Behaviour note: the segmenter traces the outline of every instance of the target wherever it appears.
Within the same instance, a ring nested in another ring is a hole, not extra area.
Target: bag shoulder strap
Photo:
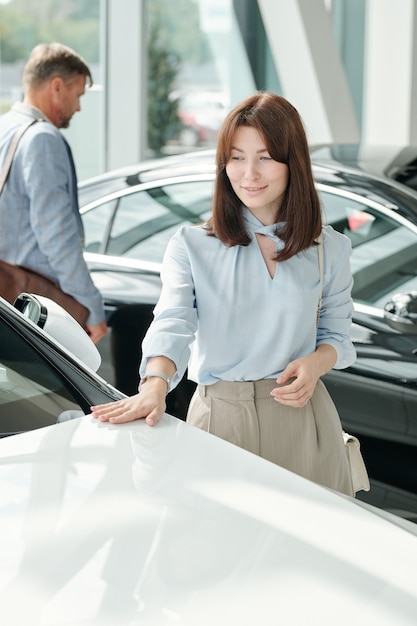
[[[5,160],[3,169],[0,175],[0,195],[2,191],[8,176],[17,147],[19,142],[21,138],[28,128],[39,120],[36,118],[32,118],[32,119],[18,128],[13,137],[8,149]]]
[[[317,244],[318,259],[320,279],[320,292],[318,304],[317,313],[316,325],[318,329],[318,327],[322,302],[322,297],[324,274],[323,250],[323,239],[321,232],[317,240],[318,246]]]

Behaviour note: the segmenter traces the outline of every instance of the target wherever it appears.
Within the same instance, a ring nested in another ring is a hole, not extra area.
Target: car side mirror
[[[82,362],[96,372],[101,364],[101,355],[93,342],[85,331],[71,315],[55,302],[46,297],[35,294],[22,293],[16,299],[14,303],[14,307],[35,324],[41,328]]]
[[[384,307],[384,318],[391,327],[403,333],[413,334],[417,334],[417,291],[410,291],[412,292],[404,293],[394,294]]]

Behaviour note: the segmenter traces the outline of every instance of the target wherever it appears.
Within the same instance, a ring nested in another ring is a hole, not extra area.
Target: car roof
[[[359,181],[365,178],[388,181],[393,184],[399,183],[417,191],[417,146],[386,146],[355,144],[312,144],[310,148],[312,163],[318,177],[325,176],[329,177],[334,172],[344,172],[351,175],[356,174]],[[88,189],[94,189],[94,200],[97,195],[97,188],[107,186],[109,193],[142,183],[172,177],[195,173],[215,172],[215,148],[171,155],[155,159],[148,159],[136,164],[112,170],[80,182],[79,189],[82,197],[88,193]]]
[[[327,167],[342,166],[366,172],[371,175],[382,176],[405,184],[404,178],[417,175],[417,145],[385,145],[354,143],[322,143],[310,145],[310,153],[313,163]],[[211,148],[175,154],[154,159],[150,158],[139,163],[115,169],[80,182],[81,188],[96,181],[115,178],[124,178],[141,173],[149,175],[154,171],[156,179],[160,170],[178,167],[182,164],[187,168],[194,162],[201,165],[214,163],[215,157],[215,149]]]
[[[214,172],[215,166],[215,150],[209,149],[163,157],[152,160],[146,160],[134,165],[118,168],[80,182],[79,187],[80,205],[84,206],[99,197],[102,189],[105,195],[147,182],[152,182],[156,180],[191,174],[210,173]]]
[[[0,440],[0,477],[3,507],[0,526],[2,617],[5,624],[89,624],[97,626],[141,624],[225,625],[229,624],[275,626],[278,622],[293,626],[319,620],[323,626],[344,626],[362,619],[369,626],[410,626],[417,612],[417,590],[414,571],[417,558],[416,526],[309,482],[284,469],[166,414],[153,429],[142,420],[118,426],[96,422],[89,416]]]
[[[309,146],[312,159],[324,166],[333,167],[345,167],[357,170],[372,175],[389,179],[403,184],[412,189],[417,190],[417,145],[383,145],[360,143],[326,143]]]
[[[316,183],[340,189],[377,202],[395,210],[403,216],[415,222],[417,217],[417,191],[385,174],[382,167],[361,166],[353,157],[353,145],[343,151],[341,146],[340,154],[345,156],[338,159],[337,145],[311,146],[311,152],[313,171]],[[114,170],[87,180],[79,184],[79,200],[82,209],[91,203],[103,198],[107,199],[113,194],[147,183],[170,181],[193,175],[214,178],[215,170],[215,149],[207,149],[164,157],[159,159],[144,161],[138,164]],[[368,155],[373,152],[369,148]]]

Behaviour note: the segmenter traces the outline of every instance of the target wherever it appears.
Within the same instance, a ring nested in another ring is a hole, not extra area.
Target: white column
[[[416,124],[416,83],[415,74],[416,70],[414,49],[416,32],[416,0],[403,0],[394,2],[390,0],[367,0],[366,15],[363,124],[363,139],[365,143],[380,144],[399,144],[417,141]]]
[[[102,112],[103,106],[103,98],[101,85],[94,83],[93,87],[87,89],[80,102],[81,111],[76,113],[72,119],[69,128],[61,130],[71,147],[77,172],[78,182],[104,172],[104,149],[103,118]],[[96,81],[96,78],[93,71],[93,80]]]
[[[324,0],[258,0],[260,10],[271,50],[285,97],[297,108],[304,121],[310,143],[335,142],[356,142],[359,138],[359,130],[345,74],[336,42],[333,35],[330,15],[326,9]]]
[[[144,158],[146,143],[147,100],[146,77],[146,66],[147,54],[145,18],[145,0],[105,0],[107,7],[107,46],[105,50],[106,64],[104,87],[105,91],[104,98],[106,105],[105,118],[106,148],[105,169],[107,170],[135,163]]]

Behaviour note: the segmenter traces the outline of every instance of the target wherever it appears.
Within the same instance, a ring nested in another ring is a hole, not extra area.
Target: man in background
[[[15,132],[32,118],[38,120],[28,128],[19,142],[6,183],[0,197],[0,258],[10,263],[27,266],[45,274],[57,282],[63,291],[71,295],[90,311],[85,329],[96,344],[107,332],[107,328],[101,296],[93,282],[83,256],[83,229],[78,203],[77,177],[70,148],[59,129],[68,127],[73,114],[80,110],[80,99],[92,82],[91,72],[82,57],[61,43],[39,44],[33,49],[23,71],[23,101],[15,103],[8,112],[0,117],[0,171],[4,166],[6,154]]]

